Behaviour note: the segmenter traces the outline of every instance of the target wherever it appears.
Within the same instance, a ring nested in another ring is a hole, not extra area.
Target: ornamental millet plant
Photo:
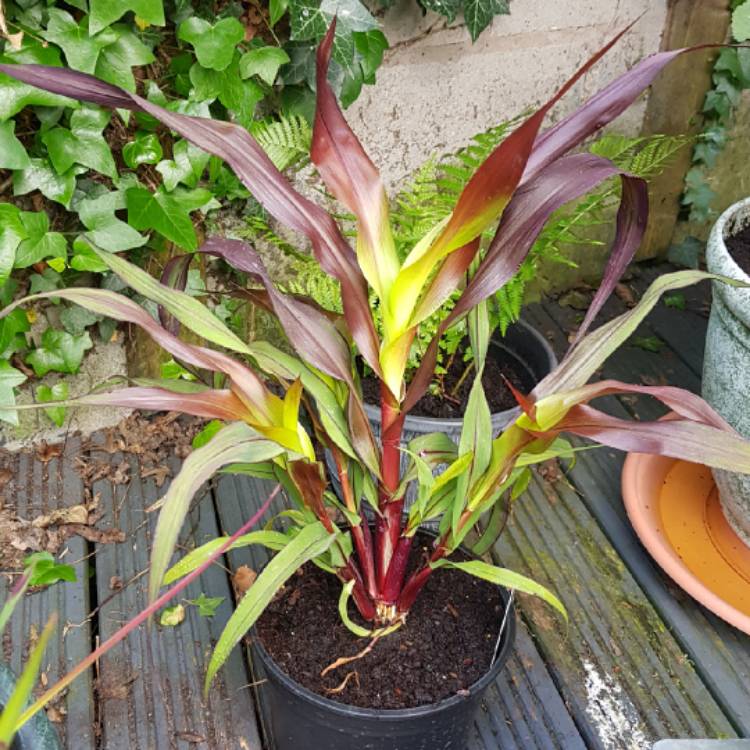
[[[326,78],[336,30],[333,22],[317,53],[317,103],[311,157],[328,190],[357,218],[356,248],[352,249],[332,216],[292,187],[246,130],[232,123],[179,114],[81,72],[35,65],[0,65],[2,72],[32,85],[98,105],[148,113],[197,146],[225,160],[271,216],[306,237],[321,268],[342,284],[343,316],[332,315],[309,300],[279,292],[255,250],[239,240],[210,238],[199,251],[221,258],[259,283],[247,294],[277,316],[296,355],[289,355],[267,342],[243,342],[196,299],[157,280],[120,257],[96,250],[103,262],[137,292],[163,308],[162,325],[131,299],[108,290],[73,288],[30,296],[7,307],[54,296],[73,301],[95,312],[141,326],[178,361],[225,377],[223,389],[161,381],[88,396],[69,402],[179,411],[226,422],[207,444],[191,453],[161,502],[150,566],[150,596],[155,601],[161,586],[196,570],[226,540],[217,538],[168,568],[191,498],[203,481],[224,467],[278,480],[294,504],[283,533],[269,529],[240,536],[232,545],[260,543],[278,551],[237,606],[212,655],[206,684],[287,578],[309,560],[342,579],[340,610],[345,624],[360,636],[379,637],[404,623],[415,599],[434,570],[448,564],[508,587],[535,594],[562,610],[558,598],[528,578],[479,560],[454,562],[450,556],[484,518],[478,551],[492,544],[511,498],[524,490],[530,464],[572,451],[562,434],[582,436],[616,448],[657,453],[750,474],[750,447],[698,396],[675,388],[631,385],[610,380],[586,384],[611,353],[631,334],[663,293],[712,276],[698,271],[681,271],[657,279],[634,308],[589,333],[590,326],[640,244],[647,218],[647,185],[599,156],[568,152],[627,108],[681,50],[657,53],[643,60],[550,128],[540,131],[547,112],[619,38],[620,34],[585,63],[564,86],[499,145],[467,184],[451,215],[429,232],[400,263],[389,226],[388,201],[379,174],[346,122]],[[522,413],[500,436],[491,435],[490,414],[481,381],[490,336],[486,300],[513,277],[551,213],[615,175],[623,184],[615,238],[601,285],[566,357],[530,394],[515,393]],[[400,444],[404,417],[423,395],[434,372],[439,336],[465,316],[476,370],[459,446],[440,433],[419,437],[406,446]],[[615,393],[641,393],[656,397],[676,413],[672,421],[628,423],[587,405],[596,397]],[[464,291],[445,318],[410,383],[404,380],[406,361],[418,327],[459,287]],[[381,381],[381,435],[376,441],[363,407],[356,357],[361,357]],[[405,575],[416,532],[429,520],[439,525],[431,556]],[[315,442],[331,452],[342,490],[340,499],[331,490]],[[205,340],[242,358],[180,340],[171,325],[176,320]],[[384,320],[382,339],[376,334],[368,299],[371,290]],[[409,482],[417,482],[417,498],[405,514],[404,493]],[[352,622],[346,609],[350,596],[368,627]],[[260,370],[283,386],[283,398],[270,391]],[[489,247],[479,247],[483,231],[498,225]],[[407,451],[409,467],[401,474],[401,451]]]

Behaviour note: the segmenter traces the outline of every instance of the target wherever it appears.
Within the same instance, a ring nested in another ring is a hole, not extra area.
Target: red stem
[[[342,569],[342,578],[346,581],[355,580],[355,584],[352,592],[352,597],[360,613],[365,620],[370,621],[374,621],[376,614],[375,605],[365,589],[361,574],[355,565],[349,560],[346,567]]]
[[[399,537],[399,539],[388,569],[384,586],[381,593],[381,599],[387,604],[395,604],[399,598],[401,593],[412,546],[413,537]]]
[[[379,491],[379,502],[381,513],[376,524],[376,562],[378,587],[382,594],[391,561],[401,535],[401,518],[403,506],[403,497],[395,498],[394,494],[398,488],[400,480],[400,444],[405,414],[401,413],[398,401],[394,398],[385,384],[381,384],[381,475],[382,479]]]
[[[429,564],[436,561],[445,556],[448,551],[444,546],[443,539],[441,539],[430,557],[428,564],[417,570],[408,580],[402,589],[398,601],[397,609],[400,614],[407,613],[410,609],[422,589],[426,584],[433,571]]]

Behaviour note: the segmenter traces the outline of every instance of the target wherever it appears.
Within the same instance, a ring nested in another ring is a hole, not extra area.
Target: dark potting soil
[[[430,704],[467,689],[489,669],[505,607],[499,589],[494,585],[457,570],[439,569],[432,575],[409,614],[406,623],[396,632],[380,639],[370,653],[321,677],[320,673],[339,657],[355,656],[371,641],[353,635],[341,621],[337,610],[341,584],[335,577],[308,563],[292,578],[267,608],[257,623],[257,635],[281,669],[311,691],[345,704],[378,709],[398,709]],[[413,561],[425,553],[432,541],[424,537],[422,543],[412,555]],[[359,619],[352,602],[348,609],[355,622]],[[350,674],[345,689],[336,693],[330,692],[342,684]]]
[[[526,368],[505,350],[498,346],[490,345],[482,379],[491,413],[498,413],[514,407],[518,404],[504,381],[504,376],[519,390],[525,394],[529,393],[537,383],[532,381]],[[467,364],[463,359],[463,347],[456,354],[447,372],[443,377],[443,393],[432,393],[428,391],[417,403],[410,413],[417,416],[446,419],[461,419],[465,412],[474,378],[472,370],[458,386]],[[362,379],[363,395],[367,403],[376,404],[380,403],[380,381],[373,376],[367,376]]]
[[[750,275],[750,224],[732,236],[725,239],[725,243],[730,255],[737,264],[746,274]]]

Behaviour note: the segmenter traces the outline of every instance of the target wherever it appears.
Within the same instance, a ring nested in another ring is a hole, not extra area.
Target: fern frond
[[[250,127],[250,132],[266,152],[276,167],[281,171],[293,166],[301,166],[308,161],[311,142],[312,132],[308,123],[302,116],[280,114],[278,120],[255,120]]]

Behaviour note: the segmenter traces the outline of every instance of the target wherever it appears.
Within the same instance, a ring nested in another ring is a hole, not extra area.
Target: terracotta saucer
[[[655,455],[631,453],[627,456],[622,473],[623,496],[628,515],[641,541],[656,561],[675,582],[707,608],[743,632],[750,634],[750,548],[743,543],[725,520],[710,470],[704,466]]]

